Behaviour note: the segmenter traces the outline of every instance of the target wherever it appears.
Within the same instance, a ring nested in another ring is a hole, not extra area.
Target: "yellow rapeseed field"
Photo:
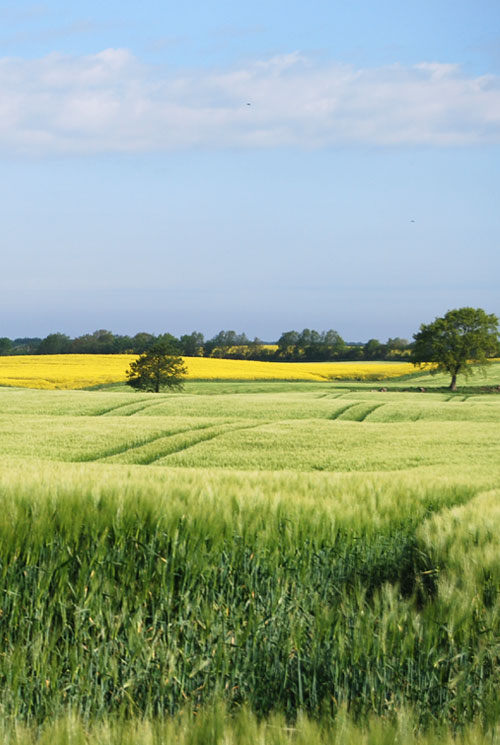
[[[192,357],[185,357],[189,379],[220,380],[274,380],[325,381],[337,379],[357,379],[366,380],[396,377],[413,372],[415,368],[410,363],[380,362],[283,363]],[[76,389],[126,380],[126,370],[137,355],[52,355],[0,357],[0,385],[44,389]]]
[[[121,381],[127,379],[125,373],[131,361],[135,359],[137,355],[71,355],[42,355],[10,356],[0,357],[0,385],[45,389],[72,389],[85,388],[90,386]]]
[[[416,369],[409,363],[375,362],[339,362],[317,363],[273,362],[203,358],[197,358],[184,358],[188,369],[188,378],[199,379],[267,380],[326,381],[336,379],[375,379],[395,377],[407,374]]]

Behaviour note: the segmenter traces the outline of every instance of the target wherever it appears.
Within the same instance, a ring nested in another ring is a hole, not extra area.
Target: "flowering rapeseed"
[[[184,360],[188,369],[187,379],[222,380],[274,380],[323,381],[339,379],[356,379],[366,380],[396,377],[413,372],[415,368],[410,363],[376,362],[286,363],[220,359],[187,356]],[[0,357],[0,385],[44,389],[77,389],[126,380],[126,370],[137,355],[123,354],[119,355],[48,355]]]

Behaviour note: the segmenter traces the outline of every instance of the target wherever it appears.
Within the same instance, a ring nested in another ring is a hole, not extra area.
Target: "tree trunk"
[[[451,382],[448,390],[455,391],[457,390],[456,380],[457,382],[457,374],[453,372]]]

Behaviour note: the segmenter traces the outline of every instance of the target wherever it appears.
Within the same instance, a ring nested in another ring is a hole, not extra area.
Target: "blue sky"
[[[342,2],[280,0],[246,3],[189,0],[183,4],[154,1],[72,4],[49,2],[0,2],[0,145],[3,269],[0,280],[0,336],[43,336],[57,329],[73,336],[102,327],[121,333],[201,330],[207,336],[229,328],[272,341],[286,329],[335,328],[348,340],[402,336],[410,338],[420,325],[451,308],[470,304],[500,315],[498,284],[500,273],[500,6],[496,1]]]

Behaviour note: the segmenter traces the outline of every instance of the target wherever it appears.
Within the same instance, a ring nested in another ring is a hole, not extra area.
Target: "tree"
[[[372,338],[364,345],[363,350],[365,359],[370,360],[383,358],[385,355],[385,349],[383,344],[377,339]]]
[[[388,338],[385,347],[390,351],[395,351],[393,350],[402,351],[408,349],[409,345],[409,341],[404,338],[396,337],[394,338]]]
[[[164,345],[168,349],[168,353],[174,355],[181,355],[181,345],[179,339],[175,336],[169,332],[165,332],[157,337],[157,344]]]
[[[245,333],[238,334],[233,330],[221,331],[204,343],[204,352],[205,356],[211,356],[220,358],[236,356],[242,358],[241,350],[236,350],[232,348],[248,345],[249,341]]]
[[[31,338],[25,337],[23,338],[18,338],[14,339],[13,343],[13,347],[12,354],[24,354],[28,355],[31,354],[35,354],[42,339],[38,337]]]
[[[42,340],[37,350],[37,354],[66,354],[71,351],[72,343],[70,337],[65,334],[57,332],[50,334]]]
[[[441,371],[451,374],[450,390],[456,391],[457,374],[461,373],[467,376],[472,373],[471,364],[484,365],[488,357],[494,355],[498,345],[498,319],[494,314],[487,315],[484,310],[466,307],[449,311],[441,318],[436,318],[431,324],[422,324],[418,333],[414,335],[414,345],[410,359],[415,365],[422,366],[426,363],[434,363],[431,374]]]
[[[159,341],[131,364],[129,369],[126,373],[128,379],[127,384],[137,389],[156,393],[165,388],[173,390],[181,390],[183,386],[183,378],[186,374],[187,370],[181,357],[172,352],[172,345],[165,341]]]
[[[12,342],[9,338],[5,337],[1,337],[0,340],[0,355],[8,355],[12,353],[12,349],[13,347]]]
[[[132,338],[128,335],[119,335],[113,334],[113,343],[112,347],[113,353],[117,354],[130,353],[132,346]]]
[[[180,337],[181,352],[186,356],[202,356],[203,352],[204,338],[203,334],[199,332],[193,331],[190,335],[186,334]]]
[[[74,339],[72,343],[72,352],[82,354],[111,354],[115,352],[115,337],[111,331],[105,329],[101,329],[89,334],[85,334]]]
[[[279,357],[289,359],[295,355],[299,337],[299,333],[293,330],[282,333],[278,341],[278,349],[277,353]]]
[[[386,350],[386,359],[391,359],[407,357],[409,356],[409,341],[404,338],[397,337],[393,338],[389,338],[384,346]]]
[[[131,343],[133,352],[140,354],[145,352],[154,345],[156,341],[156,337],[150,333],[144,332],[139,332],[131,339]]]
[[[336,330],[330,329],[324,333],[324,343],[328,351],[325,356],[325,359],[331,359],[341,357],[346,351],[346,344],[344,340]]]
[[[321,355],[321,351],[322,342],[321,335],[317,330],[304,329],[300,335],[298,345],[304,358],[309,361],[317,360]]]

